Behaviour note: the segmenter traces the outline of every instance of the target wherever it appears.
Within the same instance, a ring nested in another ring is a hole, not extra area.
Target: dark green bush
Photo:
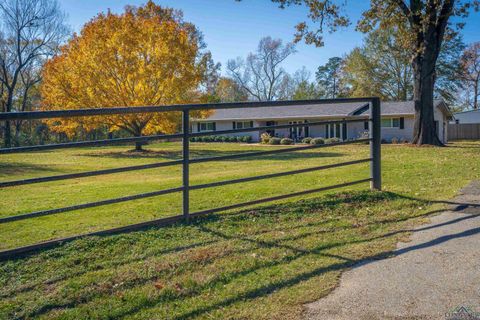
[[[250,136],[243,136],[241,140],[241,142],[247,143],[251,143],[252,141],[252,137]]]
[[[315,145],[320,145],[325,144],[325,140],[322,138],[313,138],[312,140],[311,138],[310,144]]]
[[[285,145],[290,145],[294,144],[294,141],[292,139],[288,138],[283,138],[282,140],[281,138],[280,144]]]
[[[270,138],[268,143],[271,145],[280,145],[281,139],[279,138],[273,137],[271,138]]]

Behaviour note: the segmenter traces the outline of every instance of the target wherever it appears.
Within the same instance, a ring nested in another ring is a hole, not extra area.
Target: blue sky
[[[232,0],[156,0],[157,4],[183,10],[186,20],[195,24],[203,32],[205,41],[215,60],[225,66],[228,59],[235,58],[239,56],[245,57],[248,53],[254,51],[260,39],[265,36],[270,36],[281,39],[287,42],[293,40],[294,27],[298,22],[306,20],[307,10],[303,7],[291,7],[284,10],[279,9],[275,4],[267,0],[244,0],[240,2]],[[329,57],[343,55],[362,43],[363,34],[355,31],[353,25],[347,29],[325,36],[325,46],[319,49],[312,45],[298,44],[296,54],[292,56],[286,61],[284,66],[287,71],[292,73],[304,66],[313,73],[318,66],[325,63]],[[122,12],[125,5],[141,5],[147,0],[59,0],[63,9],[68,15],[69,22],[75,31],[79,31],[83,25],[98,13],[110,9],[114,12]],[[468,19],[466,27],[463,31],[465,42],[480,41],[480,13],[473,13]],[[348,14],[355,22],[360,16],[362,10],[368,7],[369,1],[363,0],[349,0]]]

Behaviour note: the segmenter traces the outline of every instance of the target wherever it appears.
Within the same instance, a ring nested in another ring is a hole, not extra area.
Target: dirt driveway
[[[366,261],[343,274],[339,287],[327,297],[306,306],[306,319],[336,320],[353,319],[357,320],[396,319],[480,319],[480,182],[474,182],[463,190],[449,210],[432,218],[429,224],[418,227],[412,235],[410,242],[399,244],[392,258],[376,261]],[[469,313],[473,318],[461,317],[456,313]],[[462,305],[467,308],[459,310]]]

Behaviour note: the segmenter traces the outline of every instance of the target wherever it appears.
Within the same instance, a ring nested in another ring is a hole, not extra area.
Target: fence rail
[[[451,140],[476,140],[480,139],[480,124],[449,124],[448,127],[448,139]]]
[[[57,181],[104,175],[178,165],[182,165],[182,186],[174,188],[81,204],[60,208],[27,213],[0,218],[0,224],[43,216],[158,196],[174,193],[182,192],[182,215],[159,219],[106,230],[49,241],[10,250],[0,251],[0,259],[48,247],[85,236],[107,234],[136,230],[150,226],[156,226],[169,224],[192,217],[254,205],[368,182],[371,188],[377,190],[381,189],[380,101],[377,97],[366,98],[268,102],[213,104],[199,104],[163,106],[114,108],[6,113],[0,113],[0,121],[63,118],[163,112],[182,112],[182,133],[170,135],[157,135],[106,140],[76,142],[0,149],[0,154],[6,154],[58,149],[91,146],[102,146],[135,142],[172,139],[182,139],[182,159],[150,164],[67,174],[0,182],[0,189],[9,187]],[[275,107],[332,103],[365,102],[370,106],[369,123],[369,138],[322,145],[313,145],[244,153],[204,158],[190,159],[190,138],[199,136],[270,130],[284,128],[309,127],[337,123],[364,122],[366,117],[359,117],[337,121],[321,121],[298,124],[278,125],[266,127],[258,127],[208,132],[190,133],[190,110],[215,110],[219,109]],[[370,144],[370,158],[276,173],[190,186],[190,165],[200,163],[270,155],[365,142]],[[370,178],[323,187],[216,208],[190,213],[190,190],[197,190],[311,172],[346,166],[370,162]]]

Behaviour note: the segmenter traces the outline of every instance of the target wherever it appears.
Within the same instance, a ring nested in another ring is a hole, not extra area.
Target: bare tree
[[[69,33],[69,29],[65,26],[65,16],[62,12],[56,0],[0,0],[0,17],[2,21],[0,32],[0,81],[5,88],[4,112],[13,112],[18,86],[25,78],[24,70],[36,68],[46,59],[54,55],[60,45]],[[11,132],[10,123],[6,122],[4,130],[4,147],[11,147]]]
[[[464,85],[466,93],[466,103],[467,107],[477,110],[479,109],[479,103],[478,99],[480,94],[480,42],[474,43],[465,50],[461,58],[461,64],[460,77]]]
[[[261,40],[255,53],[249,54],[245,62],[241,57],[234,60],[229,60],[227,64],[227,70],[229,74],[251,97],[251,99],[261,101],[269,101],[278,99],[282,87],[285,83],[285,77],[289,77],[281,66],[282,62],[295,52],[294,44],[290,43],[283,45],[282,40],[266,37]]]

